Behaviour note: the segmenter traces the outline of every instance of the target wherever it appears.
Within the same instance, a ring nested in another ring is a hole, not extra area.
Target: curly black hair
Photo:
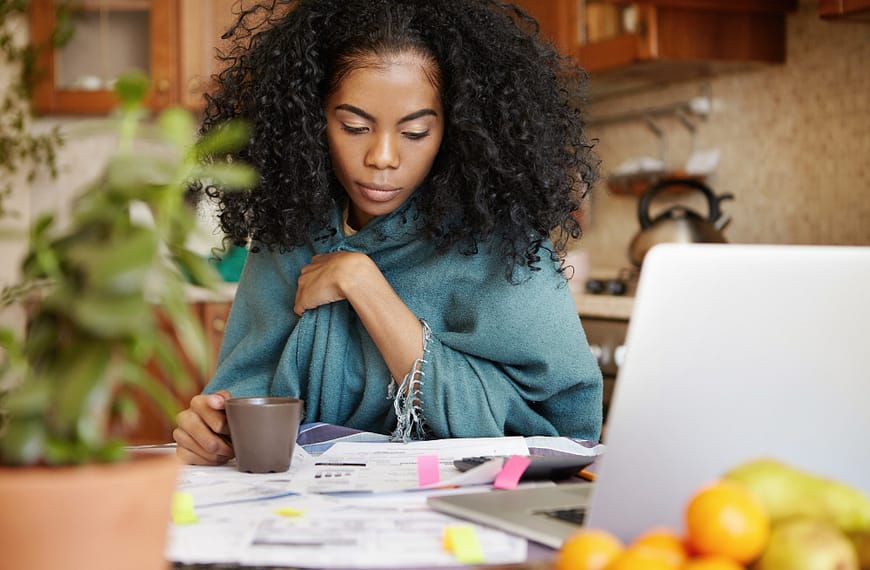
[[[421,236],[437,240],[442,251],[454,247],[471,255],[482,241],[498,243],[509,276],[518,264],[536,269],[543,253],[555,260],[582,231],[574,215],[597,176],[599,163],[586,136],[580,107],[588,76],[540,36],[537,23],[518,7],[493,0],[274,0],[245,8],[224,38],[232,40],[232,48],[218,55],[226,66],[215,78],[218,88],[208,96],[201,131],[206,132],[232,118],[244,118],[252,127],[251,143],[234,157],[256,166],[261,177],[257,187],[247,192],[225,192],[211,185],[205,191],[219,202],[220,223],[229,240],[241,245],[251,239],[258,245],[285,252],[332,228],[329,213],[347,197],[333,173],[325,131],[324,101],[359,56],[392,54],[408,50],[435,61],[445,116],[445,135],[427,180],[416,193]],[[555,252],[543,247],[547,238],[553,241]]]

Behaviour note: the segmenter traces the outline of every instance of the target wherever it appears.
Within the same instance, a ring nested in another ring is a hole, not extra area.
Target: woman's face
[[[358,230],[375,217],[390,213],[404,203],[426,177],[438,152],[443,135],[444,121],[440,95],[427,76],[432,64],[418,55],[404,54],[388,60],[373,60],[377,65],[360,67],[350,72],[326,100],[327,137],[334,171],[349,198],[349,224]]]

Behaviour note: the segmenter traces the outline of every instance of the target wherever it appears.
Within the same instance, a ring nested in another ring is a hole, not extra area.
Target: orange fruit
[[[770,519],[765,509],[758,499],[740,484],[731,481],[719,480],[701,489],[690,500],[685,511],[686,521],[687,543],[693,552],[703,555],[720,555],[742,563],[748,563],[760,555],[767,543],[770,532]]]
[[[662,551],[650,546],[632,544],[616,557],[610,564],[605,567],[605,570],[680,570],[680,564],[672,562],[667,555],[663,555]]]
[[[659,551],[662,556],[672,563],[678,566],[684,563],[688,557],[687,549],[681,536],[671,529],[663,527],[648,530],[637,537],[632,543],[632,545],[641,545]]]
[[[745,567],[732,559],[725,557],[712,555],[714,556],[702,556],[690,559],[681,568],[681,570],[745,570]]]
[[[555,566],[555,570],[601,570],[625,548],[620,540],[610,533],[599,529],[584,528],[574,533],[565,541],[557,554]]]

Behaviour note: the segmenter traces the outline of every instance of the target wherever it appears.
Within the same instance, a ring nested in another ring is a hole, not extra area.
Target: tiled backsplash
[[[796,12],[788,14],[787,60],[785,64],[718,78],[709,82],[715,107],[712,113],[698,123],[695,139],[697,149],[718,148],[722,152],[718,168],[708,182],[716,194],[733,193],[736,199],[722,203],[722,209],[733,217],[724,232],[730,242],[870,245],[870,22],[826,21],[817,17],[818,1],[803,0]],[[574,247],[588,251],[592,266],[622,267],[629,263],[627,253],[630,240],[638,230],[636,197],[608,193],[606,186],[606,174],[625,161],[642,156],[660,157],[658,139],[641,120],[590,128],[602,161],[602,179],[592,191],[586,234]],[[589,109],[591,119],[661,106],[698,96],[699,84],[684,84],[657,91],[593,104]],[[680,168],[692,150],[690,132],[674,118],[664,118],[657,122],[666,134],[668,165]],[[674,200],[706,214],[706,203],[699,194],[677,199],[657,196],[650,209],[654,215]]]

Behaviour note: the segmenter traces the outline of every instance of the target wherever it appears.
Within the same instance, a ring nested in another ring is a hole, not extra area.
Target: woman
[[[563,274],[561,259],[567,240],[581,235],[573,214],[596,173],[596,164],[572,100],[584,75],[537,37],[535,22],[516,9],[492,0],[303,0],[247,10],[232,31],[237,47],[228,54],[217,92],[208,98],[204,131],[236,116],[248,120],[254,129],[249,146],[237,155],[260,169],[260,186],[248,193],[209,192],[220,199],[222,227],[236,243],[253,240],[230,316],[215,377],[181,414],[174,434],[182,460],[212,465],[232,458],[232,450],[219,435],[227,432],[222,402],[231,395],[288,395],[305,399],[305,422],[322,421],[393,435],[398,439],[514,435],[562,435],[597,440],[601,425],[601,373],[590,352]]]

